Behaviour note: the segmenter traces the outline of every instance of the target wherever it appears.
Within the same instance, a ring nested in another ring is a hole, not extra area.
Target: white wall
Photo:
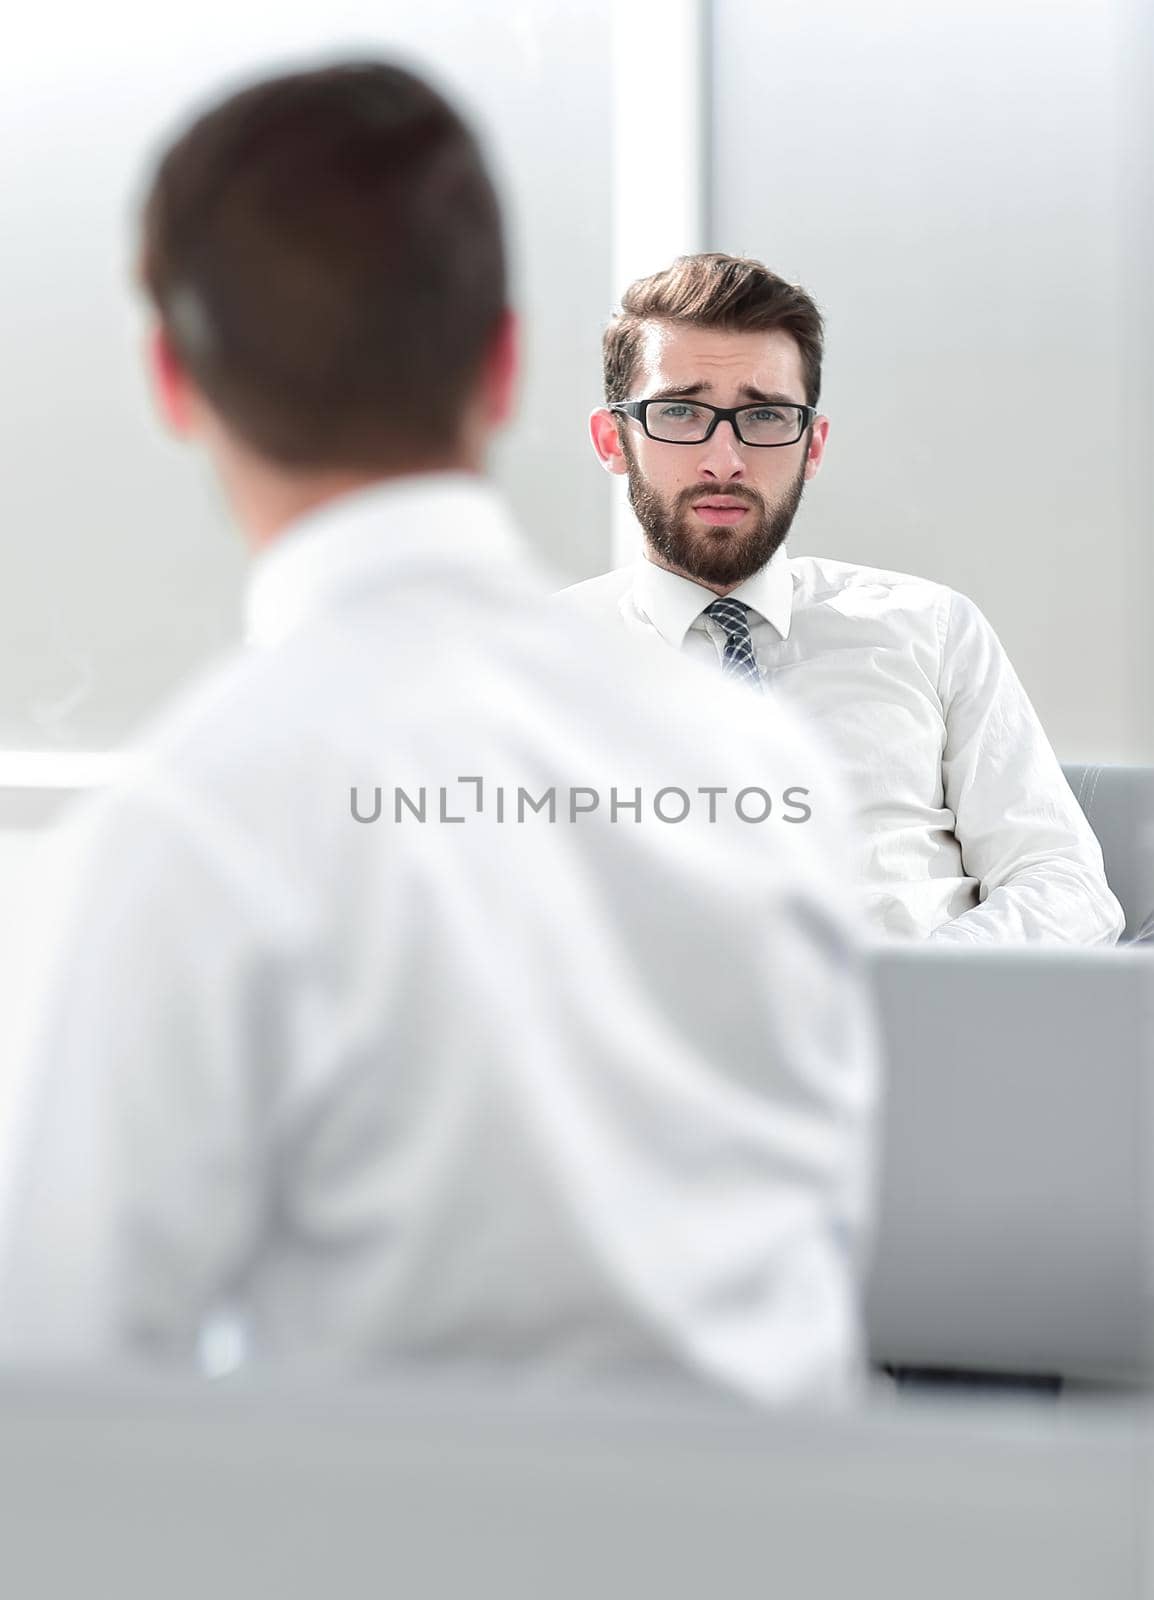
[[[26,7],[6,28],[0,60],[0,190],[4,197],[4,247],[0,255],[0,403],[4,418],[0,520],[5,533],[0,601],[0,748],[97,748],[116,742],[192,668],[236,636],[243,561],[214,487],[195,459],[164,439],[153,421],[135,359],[141,318],[129,288],[134,209],[149,158],[196,101],[255,73],[346,53],[395,54],[433,75],[472,115],[493,155],[509,211],[517,285],[527,321],[527,372],[521,419],[497,454],[497,467],[532,540],[568,575],[609,561],[610,488],[588,454],[584,417],[597,398],[599,331],[611,304],[610,62],[606,42],[611,0],[422,0],[421,6],[385,7],[368,1],[204,0],[192,8],[144,8],[135,0],[107,0],[97,7]]]
[[[3,977],[0,987],[0,1102],[8,1092],[16,1051],[11,1020],[12,1007],[10,998],[19,995],[23,980],[28,926],[33,909],[41,897],[37,876],[43,863],[36,846],[49,850],[52,843],[50,830],[17,829],[0,826],[0,973]]]
[[[809,492],[790,548],[920,573],[967,591],[994,621],[1063,759],[1152,760],[1151,509],[1150,193],[1149,35],[1137,0],[878,0],[717,0],[714,8],[712,247],[754,255],[811,290],[829,317],[824,407],[833,419],[827,464]],[[1068,427],[1075,399],[1082,421],[1076,435]]]

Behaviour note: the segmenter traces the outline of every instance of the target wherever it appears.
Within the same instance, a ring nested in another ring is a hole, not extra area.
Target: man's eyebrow
[[[686,398],[692,396],[708,396],[713,390],[713,385],[707,381],[700,381],[677,386],[671,385],[664,386],[649,398],[657,400],[663,399]],[[800,403],[784,393],[776,392],[766,392],[754,386],[741,385],[738,392],[742,398],[754,403],[779,405]]]
[[[751,386],[743,385],[738,392],[742,395],[757,403],[780,405],[801,403],[783,392],[766,392]]]
[[[658,390],[651,398],[656,399],[663,399],[680,398],[698,394],[704,395],[710,393],[713,386],[707,382],[693,382],[679,386],[667,385]]]

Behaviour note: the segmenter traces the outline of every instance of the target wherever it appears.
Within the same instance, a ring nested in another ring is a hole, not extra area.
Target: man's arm
[[[24,991],[5,1019],[13,1053],[0,1177],[0,1356],[21,1362],[114,1362],[135,1356],[193,1365],[203,1321],[242,1276],[262,1215],[263,1167],[258,1075],[252,1069],[260,1046],[263,943],[257,931],[263,917],[250,883],[239,885],[209,817],[163,789],[135,783],[129,791],[106,795],[51,842],[52,870],[37,880]]]
[[[1106,883],[1100,846],[1073,795],[1032,706],[993,629],[976,606],[959,594],[952,594],[944,638],[940,690],[947,731],[943,762],[944,799],[954,814],[966,872],[980,882],[981,904],[933,931],[935,942],[982,943],[1052,940],[1083,944],[1114,944],[1125,923],[1122,910]]]

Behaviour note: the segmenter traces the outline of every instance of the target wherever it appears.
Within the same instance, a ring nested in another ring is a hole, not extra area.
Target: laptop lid
[[[1152,1377],[1151,1324],[1154,1116],[1152,1112],[1154,951],[1037,948],[970,950],[894,946],[875,952],[874,963],[887,1056],[879,1224],[866,1310],[871,1355],[889,1363],[1146,1383]]]

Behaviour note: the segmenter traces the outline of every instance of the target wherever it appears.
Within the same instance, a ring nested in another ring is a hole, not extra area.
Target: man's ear
[[[807,483],[817,474],[823,459],[829,432],[829,419],[824,416],[819,416],[814,419],[806,458],[804,478]]]
[[[623,476],[628,470],[628,464],[622,449],[618,415],[601,406],[592,412],[589,421],[591,442],[595,451],[606,471]]]
[[[145,360],[155,405],[166,427],[178,437],[187,438],[197,431],[197,409],[192,385],[173,347],[169,336],[162,324],[157,323],[150,330],[146,338]]]
[[[499,427],[509,421],[515,409],[520,369],[520,333],[517,315],[507,307],[501,314],[485,358],[482,385],[486,423],[491,427]]]

